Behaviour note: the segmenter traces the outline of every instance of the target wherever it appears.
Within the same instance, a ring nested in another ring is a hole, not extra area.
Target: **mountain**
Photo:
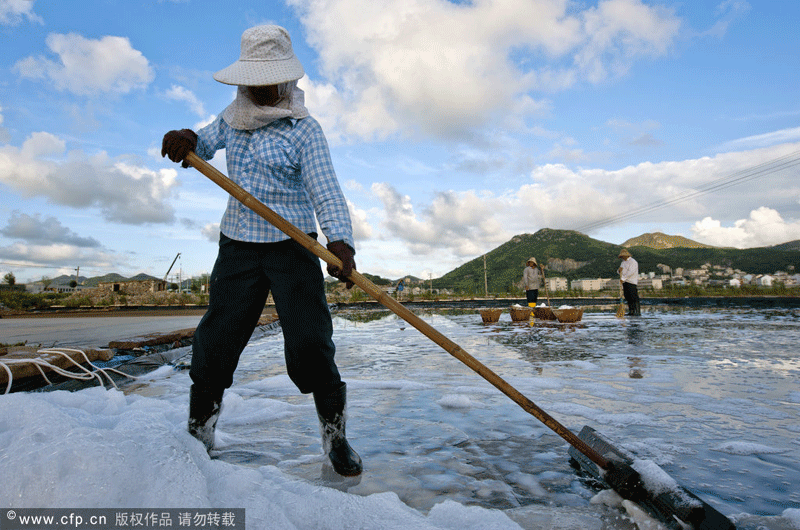
[[[99,283],[114,282],[118,282],[125,281],[126,278],[116,273],[110,273],[105,275],[91,278],[88,278],[82,285],[96,287]]]
[[[800,240],[796,240],[778,245],[773,246],[768,248],[777,250],[788,251],[800,251]]]
[[[127,278],[116,273],[110,273],[106,275],[88,278],[81,275],[78,280],[79,284],[88,287],[97,287],[99,283],[116,282],[143,280],[159,280],[161,279],[142,273],[135,276]],[[75,278],[75,276],[61,275],[51,280],[51,286],[68,286]]]
[[[618,254],[620,246],[596,240],[576,231],[543,229],[533,234],[525,234],[514,236],[511,240],[486,254],[486,275],[489,281],[489,290],[496,292],[510,292],[513,285],[520,282],[526,261],[530,257],[536,257],[540,264],[546,265],[546,276],[562,276],[570,279],[592,277],[613,277],[619,265]],[[484,292],[484,263],[482,255],[433,281],[434,286],[447,287],[480,294]]]
[[[76,280],[76,278],[73,274],[72,276],[66,275],[61,275],[57,277],[50,279],[52,286],[62,286],[60,285],[66,286],[70,284],[70,282]],[[78,279],[79,282],[83,282],[87,279],[81,275]]]
[[[680,248],[716,248],[712,246],[699,243],[681,236],[672,236],[658,232],[644,234],[626,241],[621,245],[627,248],[635,246],[642,246],[657,249]]]
[[[153,276],[143,273],[140,273],[136,275],[129,278],[128,277],[128,281],[143,281],[154,280],[158,281],[162,279],[161,278],[157,278]],[[118,280],[113,280],[116,281]]]
[[[530,257],[536,257],[539,263],[546,266],[545,276],[561,276],[570,280],[584,278],[615,278],[620,261],[617,256],[622,246],[600,241],[575,231],[543,229],[533,234],[517,235],[507,242],[486,254],[486,274],[490,291],[498,293],[510,292],[513,285],[520,283],[526,260]],[[660,274],[664,268],[698,269],[705,264],[727,268],[737,269],[752,274],[767,274],[781,270],[791,272],[800,262],[800,249],[795,249],[794,243],[787,243],[787,250],[782,250],[783,246],[740,249],[703,246],[699,247],[684,247],[654,248],[639,243],[656,240],[645,235],[630,240],[638,243],[628,248],[639,264],[639,272],[653,272]],[[480,256],[432,281],[434,288],[447,288],[480,294],[484,293],[484,257]],[[675,237],[673,241],[677,242],[684,238]]]

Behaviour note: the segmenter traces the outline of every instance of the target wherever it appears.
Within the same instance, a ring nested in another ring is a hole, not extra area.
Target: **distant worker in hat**
[[[538,299],[538,291],[541,287],[542,275],[538,264],[535,257],[530,257],[526,263],[522,278],[523,288],[526,293],[527,302],[530,307],[535,307]]]
[[[362,460],[349,444],[345,434],[346,387],[335,364],[332,321],[325,295],[324,279],[318,258],[231,196],[220,224],[219,252],[211,274],[209,308],[194,332],[188,431],[212,450],[216,423],[220,414],[224,389],[231,386],[240,355],[252,335],[271,291],[284,335],[284,352],[288,375],[302,394],[312,393],[321,427],[323,447],[336,472],[349,477],[361,474]],[[304,106],[304,93],[296,86],[305,71],[294,53],[288,32],[279,26],[267,25],[248,29],[242,34],[240,60],[213,75],[216,81],[239,87],[235,99],[211,124],[195,132],[189,129],[169,131],[163,138],[162,155],[188,168],[185,158],[190,151],[209,161],[219,149],[226,149],[228,177],[288,221],[316,239],[317,221],[328,242],[326,247],[343,262],[341,268],[328,265],[327,272],[352,287],[349,277],[356,267],[352,225],[346,201],[333,168],[328,144],[320,126]]]
[[[631,255],[627,249],[622,249],[618,257],[623,260],[618,270],[623,289],[623,294],[628,306],[628,316],[641,316],[638,291],[638,263]]]

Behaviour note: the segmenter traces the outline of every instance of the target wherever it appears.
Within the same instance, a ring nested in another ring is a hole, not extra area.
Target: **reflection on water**
[[[617,319],[613,311],[588,313],[577,324],[511,322],[507,311],[496,324],[483,324],[476,309],[415,312],[575,432],[588,423],[627,451],[658,463],[667,473],[726,514],[750,513],[757,517],[739,528],[780,528],[765,517],[780,515],[785,508],[800,508],[800,346],[800,319],[797,311],[780,310],[663,308],[650,306],[640,319]],[[276,465],[293,474],[358,494],[392,491],[411,507],[425,510],[446,499],[505,510],[522,522],[530,506],[555,507],[607,522],[605,528],[631,528],[588,500],[596,493],[570,467],[565,442],[457,360],[388,311],[338,311],[334,312],[337,361],[349,388],[349,438],[364,459],[365,472],[359,481],[331,483],[322,472],[318,429],[311,399],[298,393],[285,376],[281,333],[253,340],[244,353],[233,392],[240,399],[280,400],[290,406],[267,422],[220,418],[220,438],[225,442],[214,457],[248,465]]]

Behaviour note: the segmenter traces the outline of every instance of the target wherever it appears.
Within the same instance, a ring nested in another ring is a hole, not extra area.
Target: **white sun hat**
[[[302,65],[294,54],[289,34],[284,28],[273,25],[264,25],[247,29],[241,36],[241,50],[239,60],[214,74],[214,79],[224,84],[244,86],[264,86],[281,84],[299,79],[304,76],[304,70]]]

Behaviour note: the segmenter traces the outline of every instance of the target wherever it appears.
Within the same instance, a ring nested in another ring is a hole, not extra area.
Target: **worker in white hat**
[[[527,260],[522,279],[523,287],[526,293],[526,297],[529,307],[535,307],[538,299],[538,292],[541,286],[542,275],[540,271],[540,268],[535,257],[532,257]]]
[[[618,271],[623,289],[623,295],[628,305],[628,316],[641,316],[638,292],[638,262],[635,260],[627,249],[622,249],[617,257],[622,260]]]
[[[257,323],[271,291],[283,332],[287,373],[302,394],[312,393],[321,427],[324,449],[337,473],[351,477],[362,473],[362,461],[346,440],[344,414],[347,391],[334,360],[335,346],[332,340],[332,322],[325,295],[324,279],[318,258],[231,196],[220,225],[219,253],[210,278],[209,308],[194,333],[188,430],[211,450],[224,390],[232,385],[237,362]],[[342,261],[342,269],[328,265],[328,272],[352,288],[349,278],[355,267],[351,218],[333,167],[328,145],[319,123],[309,114],[297,82],[305,72],[294,53],[289,35],[282,27],[267,25],[248,29],[242,34],[240,59],[213,75],[218,82],[238,86],[236,98],[211,124],[195,132],[189,129],[170,131],[163,138],[162,155],[187,167],[185,156],[191,151],[209,161],[218,150],[225,149],[229,178],[305,233],[316,237],[317,221],[328,241],[327,248]]]

